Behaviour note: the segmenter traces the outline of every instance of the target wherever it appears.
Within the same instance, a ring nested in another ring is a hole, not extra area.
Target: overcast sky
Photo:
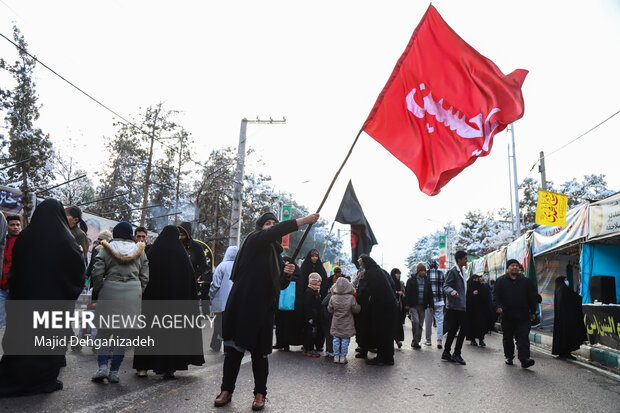
[[[329,184],[429,4],[425,1],[326,1],[302,2],[280,1],[58,1],[0,0],[0,32],[9,38],[15,21],[25,36],[32,54],[121,115],[129,116],[162,100],[166,108],[183,111],[180,120],[196,140],[195,159],[205,159],[212,149],[237,145],[241,118],[287,118],[287,125],[249,125],[247,143],[258,151],[278,190],[287,190],[311,210],[317,208]],[[616,0],[564,1],[444,1],[433,3],[447,23],[468,43],[494,62],[506,74],[520,67],[530,72],[523,86],[526,113],[515,125],[518,178],[538,177],[537,168],[530,172],[541,150],[549,153],[620,110],[620,3]],[[492,154],[476,161],[432,198],[420,193],[415,175],[369,136],[363,134],[321,213],[331,223],[350,178],[379,242],[371,254],[388,269],[403,265],[416,239],[449,222],[459,223],[468,210],[494,211],[510,207],[507,149],[511,134],[505,131],[495,136]],[[38,126],[50,134],[58,151],[76,158],[82,167],[93,174],[104,167],[103,137],[114,134],[113,116],[39,65],[35,74],[42,109]],[[620,170],[618,166],[620,114],[593,132],[546,159],[547,179],[557,183],[591,173],[606,173],[610,189],[620,190]],[[16,55],[14,47],[0,38],[0,56],[12,60]],[[250,165],[250,172],[260,168]]]

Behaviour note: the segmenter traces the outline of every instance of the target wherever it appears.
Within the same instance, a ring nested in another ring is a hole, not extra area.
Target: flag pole
[[[324,196],[324,197],[317,210],[316,213],[320,213],[321,210],[336,180],[350,156],[354,147],[356,144],[363,130],[363,126],[358,133],[345,158],[340,167],[334,176]],[[292,257],[292,261],[295,260],[313,224],[308,224],[307,228],[299,242],[297,248],[296,248]]]
[[[321,261],[323,261],[328,243],[331,236],[332,231],[335,224],[335,222],[333,222],[327,237],[322,254],[321,259]]]

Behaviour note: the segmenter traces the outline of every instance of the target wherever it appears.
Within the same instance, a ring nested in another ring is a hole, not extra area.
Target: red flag
[[[457,35],[441,17],[431,4],[415,30],[405,51],[400,59],[362,128],[416,174],[421,191],[429,195],[437,195],[442,187],[480,156],[486,156],[490,152],[494,135],[502,130],[509,124],[522,117],[524,108],[521,86],[528,72],[520,68],[505,76],[494,63],[480,54]]]

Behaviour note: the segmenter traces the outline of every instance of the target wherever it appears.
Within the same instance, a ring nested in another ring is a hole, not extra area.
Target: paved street
[[[300,412],[323,411],[352,412],[364,409],[370,412],[385,411],[475,411],[479,412],[522,411],[558,412],[563,411],[598,412],[620,412],[620,378],[589,369],[577,363],[557,360],[537,350],[532,351],[537,364],[530,370],[504,364],[501,349],[501,335],[493,334],[487,340],[488,348],[473,347],[466,343],[463,352],[467,366],[440,361],[441,351],[432,346],[413,351],[408,345],[395,353],[396,366],[390,367],[373,367],[351,357],[348,365],[335,365],[326,358],[313,359],[302,356],[297,346],[290,352],[275,352],[270,358],[269,394],[266,410],[273,412]],[[80,353],[68,353],[68,366],[60,375],[66,389],[52,394],[0,400],[0,411],[41,412],[77,411],[82,412],[124,411],[129,412],[178,411],[186,412],[214,411],[213,400],[218,393],[223,355],[209,352],[206,366],[179,373],[176,380],[166,381],[152,374],[146,379],[138,379],[132,370],[130,352],[123,365],[120,385],[94,384],[89,380],[96,367],[95,357],[88,348]],[[253,383],[251,365],[247,356],[240,373],[233,401],[229,406],[216,410],[222,413],[250,411]],[[405,338],[410,341],[410,331]]]

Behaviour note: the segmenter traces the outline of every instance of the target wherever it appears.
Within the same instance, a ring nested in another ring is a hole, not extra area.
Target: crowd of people
[[[46,393],[61,389],[64,385],[58,380],[59,368],[66,366],[65,347],[52,354],[11,354],[11,349],[29,327],[19,324],[20,314],[12,313],[5,306],[7,300],[41,300],[41,310],[53,309],[50,299],[69,303],[71,308],[86,286],[91,288],[97,316],[116,315],[130,316],[142,314],[143,300],[187,300],[198,302],[197,279],[209,272],[203,250],[192,238],[190,223],[166,226],[151,245],[147,244],[147,230],[143,227],[134,228],[129,222],[121,221],[110,231],[100,231],[88,260],[89,244],[81,210],[74,206],[64,208],[60,202],[49,198],[37,206],[27,227],[21,231],[22,217],[0,215],[0,231],[4,232],[2,254],[2,277],[0,281],[0,328],[6,323],[3,341],[4,354],[0,362],[0,396],[10,396]],[[146,377],[148,370],[172,379],[177,370],[187,370],[189,365],[203,365],[202,336],[199,332],[188,337],[200,351],[193,355],[143,355],[136,351],[132,364],[139,377]],[[97,369],[91,380],[97,382],[120,383],[119,370],[124,358],[126,345],[102,346],[97,349]],[[120,343],[132,334],[131,328],[96,329],[97,337]],[[60,332],[54,331],[57,337],[73,336],[74,331],[66,329]]]
[[[507,273],[491,284],[484,282],[479,275],[466,275],[467,253],[459,250],[455,255],[456,264],[444,274],[436,261],[417,264],[405,283],[399,268],[386,272],[370,256],[363,254],[357,260],[358,271],[345,275],[339,266],[328,276],[317,250],[310,250],[299,267],[290,257],[282,256],[281,238],[305,225],[317,223],[318,214],[281,222],[270,212],[257,219],[255,231],[248,235],[241,246],[229,246],[202,293],[203,300],[208,299],[215,318],[210,346],[213,351],[225,353],[221,390],[214,403],[218,408],[231,402],[243,354],[247,351],[251,354],[255,386],[252,410],[262,410],[267,392],[268,356],[273,350],[290,351],[292,346],[301,346],[301,354],[310,358],[329,357],[336,364],[348,364],[349,345],[355,337],[355,357],[375,366],[394,365],[394,350],[403,346],[405,320],[410,319],[413,351],[432,345],[433,326],[436,330],[435,343],[445,361],[466,365],[462,352],[465,339],[473,346],[486,347],[485,335],[492,330],[499,315],[502,328],[505,364],[513,365],[515,343],[522,368],[532,367],[528,335],[538,304],[535,287],[523,274],[523,268],[517,260],[507,261]],[[2,276],[0,283],[0,328],[5,322],[4,301],[9,300],[76,300],[86,285],[92,287],[92,299],[100,303],[94,310],[99,314],[142,314],[145,300],[177,300],[198,302],[200,292],[197,284],[210,271],[202,247],[192,238],[191,223],[166,226],[150,246],[147,242],[147,229],[122,221],[110,231],[101,231],[89,259],[80,209],[76,207],[63,208],[60,202],[50,199],[38,205],[28,226],[22,232],[20,216],[1,217],[2,245]],[[63,387],[58,379],[59,369],[67,364],[64,352],[39,356],[6,354],[6,346],[21,327],[10,321],[16,315],[9,312],[3,343],[5,354],[0,361],[0,396],[24,395],[55,391]],[[580,313],[575,304],[580,300],[559,281],[556,296],[559,315],[566,314],[554,344],[554,353],[566,358],[584,339],[582,332],[574,330]],[[147,377],[149,370],[170,379],[177,371],[204,364],[203,352],[187,355],[161,355],[143,354],[136,349],[132,366],[139,377]],[[94,382],[117,383],[126,348],[122,345],[98,348]],[[97,337],[128,337],[130,331],[99,329]],[[183,336],[202,350],[202,334]],[[43,273],[38,263],[43,260],[46,264]]]

